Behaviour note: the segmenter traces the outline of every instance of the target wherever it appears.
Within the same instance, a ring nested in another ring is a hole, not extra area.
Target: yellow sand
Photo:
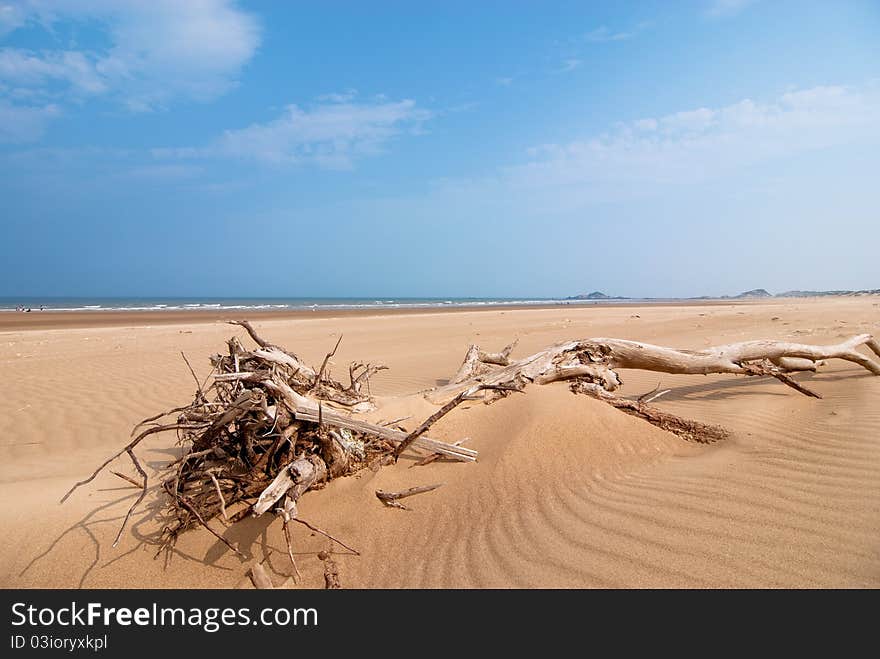
[[[491,406],[472,405],[454,410],[430,434],[452,442],[466,436],[481,455],[477,464],[440,463],[414,468],[410,458],[395,466],[336,481],[301,499],[300,515],[362,551],[358,558],[336,548],[342,584],[349,587],[880,587],[880,379],[838,361],[816,375],[800,376],[825,397],[809,400],[774,380],[623,372],[626,395],[650,390],[660,382],[672,391],[657,403],[663,409],[730,428],[734,439],[709,447],[691,444],[589,398],[571,395],[564,384],[536,387]],[[171,555],[154,558],[161,497],[151,494],[116,548],[111,547],[120,520],[138,492],[107,472],[59,506],[60,495],[126,442],[132,425],[143,417],[190,400],[194,385],[179,352],[184,350],[202,377],[208,373],[207,356],[222,349],[228,336],[242,329],[189,317],[177,325],[18,330],[0,333],[0,587],[251,587],[245,571],[254,560],[262,560],[278,584],[291,572],[279,523],[269,515],[225,529],[217,520],[212,525],[253,559],[242,560],[202,529],[184,534]],[[317,365],[342,332],[345,336],[334,363],[340,377],[351,359],[382,361],[391,367],[373,380],[386,418],[413,415],[404,424],[411,429],[435,409],[420,399],[399,397],[442,383],[455,371],[470,341],[495,351],[518,336],[517,357],[568,337],[613,336],[689,348],[756,338],[773,338],[822,343],[865,332],[880,332],[880,299],[868,297],[689,306],[563,308],[258,320],[260,332]],[[322,573],[316,554],[328,541],[298,526],[293,532],[304,587],[321,587]],[[178,453],[171,436],[147,439],[138,451],[152,476]],[[410,512],[382,507],[373,492],[443,482],[440,489],[406,500]],[[134,474],[124,460],[116,468]]]

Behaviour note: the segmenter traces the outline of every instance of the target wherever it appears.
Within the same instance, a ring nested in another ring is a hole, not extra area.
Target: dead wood
[[[432,491],[442,486],[442,483],[433,485],[412,487],[398,492],[389,492],[378,490],[375,493],[376,497],[386,506],[409,510],[408,508],[399,502],[400,499]]]
[[[481,389],[482,385],[478,385],[462,392],[430,416],[417,428],[404,438],[404,439],[394,450],[393,455],[395,460],[420,437],[437,421],[465,400],[472,394]]]
[[[410,468],[418,466],[425,466],[434,462],[444,457],[443,454],[434,452],[427,455],[421,459],[410,465]],[[465,438],[457,441],[452,445],[459,446],[465,442],[469,440],[469,438]]]
[[[316,385],[322,381],[324,374],[330,359],[335,356],[344,335],[340,335],[340,336],[331,352],[327,353],[322,363],[317,375],[316,380]]]
[[[518,340],[515,341],[507,345],[499,353],[490,353],[479,351],[479,361],[485,364],[493,364],[503,366],[509,365],[509,357],[512,351],[518,343]]]
[[[472,398],[476,393],[488,390],[495,392],[521,391],[517,385],[498,384],[477,384],[463,391],[433,414],[418,427],[408,435],[404,439],[393,452],[395,460],[408,448],[412,445],[437,421],[461,403]]]
[[[338,566],[333,559],[329,550],[319,552],[318,557],[323,563],[324,567],[325,589],[341,589]]]
[[[137,482],[137,481],[130,477],[117,471],[111,470],[112,474],[128,482],[134,487],[140,489],[142,486],[142,484]]]
[[[494,354],[472,345],[450,383],[425,395],[440,407],[411,432],[362,420],[357,414],[375,406],[369,392],[369,380],[385,366],[353,361],[346,385],[331,378],[330,365],[342,337],[316,371],[295,354],[266,340],[245,320],[231,322],[243,328],[258,347],[248,350],[237,337],[230,338],[223,353],[210,356],[212,370],[205,382],[200,382],[188,360],[184,359],[197,387],[192,402],[145,419],[134,427],[130,441],[64,494],[62,502],[94,479],[116,459],[126,454],[141,480],[112,472],[140,490],[121,523],[114,546],[147,493],[149,480],[134,451],[141,442],[158,433],[176,432],[182,454],[166,467],[161,485],[167,500],[167,522],[161,534],[160,546],[170,547],[182,532],[201,525],[238,556],[242,554],[210,525],[216,517],[228,524],[273,510],[281,517],[289,557],[294,567],[292,523],[302,525],[357,555],[354,549],[297,515],[296,503],[307,491],[323,487],[325,482],[393,462],[406,450],[421,449],[428,453],[415,464],[426,464],[442,457],[469,462],[477,459],[477,451],[461,446],[463,440],[447,442],[426,435],[436,422],[463,402],[473,400],[488,402],[535,385],[567,380],[574,392],[587,394],[690,441],[709,442],[727,438],[724,428],[680,418],[650,404],[664,393],[657,388],[634,401],[614,395],[621,383],[618,370],[632,368],[673,374],[722,373],[775,378],[805,395],[819,395],[792,378],[791,373],[814,370],[829,359],[844,359],[880,376],[880,362],[858,350],[863,346],[880,358],[880,344],[869,335],[859,335],[835,345],[816,346],[774,341],[753,341],[689,351],[618,339],[599,338],[561,343],[522,359],[511,359],[515,343]],[[435,488],[431,486],[394,493],[376,492],[383,504],[400,506],[398,499]],[[327,584],[338,583],[338,572],[328,552],[325,561]]]
[[[249,351],[235,336],[227,342],[227,353],[211,356],[211,385],[199,381],[189,361],[183,357],[197,387],[192,403],[149,417],[136,426],[133,439],[65,493],[64,502],[76,489],[91,482],[118,457],[126,454],[141,478],[140,482],[119,472],[113,472],[141,490],[124,517],[116,538],[117,543],[132,515],[146,496],[149,480],[134,451],[143,440],[157,433],[176,431],[184,453],[168,466],[168,475],[161,484],[168,497],[169,521],[162,534],[162,546],[170,546],[182,531],[201,525],[237,554],[237,550],[209,524],[215,517],[232,524],[247,514],[258,515],[273,509],[280,500],[287,511],[306,491],[320,486],[327,480],[356,472],[379,457],[389,456],[406,435],[399,431],[362,422],[340,413],[339,409],[360,410],[370,403],[369,379],[385,366],[354,363],[349,371],[350,382],[344,386],[329,377],[328,364],[340,341],[317,371],[302,362],[296,354],[266,340],[246,321],[232,321],[245,329],[258,347]],[[466,460],[475,460],[476,452],[425,438],[421,445],[433,451],[445,451]],[[302,524],[355,552],[330,534],[288,513],[283,522],[289,544],[291,522]]]
[[[493,362],[479,362],[479,350],[473,345],[468,350],[465,361],[471,373],[480,370],[474,361],[489,371],[459,379],[465,364],[447,385],[431,391],[425,397],[437,404],[444,404],[475,385],[510,385],[521,387],[529,383],[544,384],[561,380],[583,379],[599,385],[608,392],[616,390],[621,382],[617,371],[621,369],[647,370],[671,374],[703,374],[718,373],[771,376],[807,395],[818,396],[793,380],[788,374],[806,370],[815,370],[819,363],[832,359],[841,359],[857,364],[875,375],[880,375],[880,363],[857,349],[864,345],[880,358],[880,344],[870,335],[864,333],[837,344],[817,346],[780,341],[758,340],[724,345],[696,351],[675,349],[639,342],[609,338],[597,338],[561,343],[499,368],[492,368]]]
[[[256,563],[249,569],[250,577],[256,589],[274,589],[275,587],[270,577],[261,563]]]
[[[292,521],[302,524],[311,530],[322,535],[335,542],[355,555],[360,555],[360,552],[351,547],[325,531],[298,517],[293,517]]]
[[[672,433],[688,441],[703,443],[711,443],[729,438],[729,432],[722,427],[684,418],[661,410],[644,402],[630,400],[614,395],[596,384],[580,380],[571,382],[571,390],[575,393],[587,394],[605,402],[629,414],[640,418],[662,429]]]
[[[252,326],[248,320],[230,320],[229,324],[237,325],[243,327],[248,333],[254,342],[258,344],[262,348],[275,348],[279,350],[283,350],[266,341],[260,337]]]
[[[290,497],[285,497],[283,505],[276,509],[276,513],[282,518],[282,527],[285,538],[288,556],[295,573],[294,582],[301,577],[294,555],[292,535],[290,529],[290,522],[297,517],[298,513],[295,501]]]

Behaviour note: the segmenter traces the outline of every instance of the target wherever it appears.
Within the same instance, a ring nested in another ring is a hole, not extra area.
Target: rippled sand
[[[432,435],[452,441],[465,437],[481,453],[477,464],[439,463],[413,468],[409,458],[390,468],[338,480],[302,499],[300,515],[362,551],[361,557],[337,553],[343,586],[357,587],[880,587],[880,380],[849,364],[835,361],[816,375],[801,375],[824,399],[807,399],[773,380],[715,376],[671,376],[624,371],[625,395],[651,390],[660,382],[672,391],[656,403],[665,410],[730,428],[733,439],[711,446],[693,445],[591,399],[571,395],[564,384],[535,387],[490,406],[475,404],[457,409],[434,427]],[[183,349],[201,376],[208,374],[207,360],[237,328],[186,316],[176,324],[0,331],[0,584],[6,587],[251,587],[245,573],[252,560],[241,560],[201,529],[182,536],[173,555],[154,558],[159,496],[151,495],[116,549],[110,547],[119,523],[137,491],[107,473],[59,507],[60,495],[125,442],[134,422],[191,398],[193,383],[179,352]],[[335,364],[341,375],[352,358],[382,361],[392,367],[373,382],[386,418],[413,415],[404,424],[411,428],[436,409],[411,393],[443,383],[455,371],[470,341],[494,350],[519,336],[515,357],[568,337],[615,336],[689,348],[756,338],[774,338],[821,343],[864,332],[880,333],[880,299],[866,298],[688,306],[562,308],[259,320],[260,331],[314,363],[345,333]],[[263,560],[278,583],[291,572],[279,524],[267,516],[219,530],[251,556]],[[304,586],[321,587],[321,565],[314,555],[327,541],[296,528],[295,541]],[[373,491],[443,482],[443,488],[409,499],[410,511],[384,508]],[[147,440],[139,452],[152,473],[178,454],[172,436]]]

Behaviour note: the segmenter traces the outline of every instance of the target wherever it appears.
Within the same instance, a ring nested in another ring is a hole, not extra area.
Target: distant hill
[[[743,292],[735,296],[734,295],[734,299],[751,298],[760,298],[773,297],[769,292],[762,288],[761,288]]]
[[[610,296],[602,292],[595,291],[588,294],[582,294],[568,297],[565,299],[574,300],[613,300],[630,299],[625,297],[615,296]]]
[[[876,295],[880,295],[880,289],[867,289],[858,291],[846,290],[822,291],[810,291],[796,290],[788,291],[775,295],[775,297],[812,297],[835,296],[853,296]]]
[[[880,289],[846,290],[817,291],[797,290],[791,290],[773,295],[763,288],[757,288],[736,295],[708,296],[701,296],[685,298],[691,300],[725,300],[767,298],[793,298],[816,297],[845,296],[857,296],[880,295]],[[566,297],[565,300],[629,300],[633,298],[618,296],[611,296],[599,291],[594,291],[590,293]],[[634,298],[643,300],[661,300],[667,298]]]

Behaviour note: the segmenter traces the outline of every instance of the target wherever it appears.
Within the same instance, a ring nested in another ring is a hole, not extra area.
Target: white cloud
[[[318,101],[333,103],[345,103],[354,100],[357,95],[357,90],[350,90],[343,93],[331,93],[322,95],[317,97]]]
[[[587,33],[583,38],[589,42],[600,43],[627,40],[635,36],[636,31],[614,31],[603,25]]]
[[[259,43],[259,29],[255,19],[226,0],[190,0],[182,3],[175,0],[154,0],[148,3],[134,2],[124,11],[116,12],[109,29],[115,44],[106,55],[97,61],[96,68],[107,77],[117,80],[126,88],[129,104],[137,109],[161,106],[177,96],[201,100],[209,100],[227,91],[233,84],[242,67],[250,60]],[[113,2],[110,7],[121,6]]]
[[[41,53],[13,48],[0,49],[0,78],[20,89],[24,89],[32,92],[43,89],[51,82],[58,81],[68,85],[73,91],[91,94],[99,94],[107,91],[107,85],[95,69],[93,64],[83,53],[76,51],[45,51]]]
[[[49,121],[60,114],[59,108],[51,104],[40,106],[13,105],[0,98],[0,143],[13,143],[33,141],[40,138],[43,134]]]
[[[737,14],[756,2],[756,0],[711,0],[706,10],[707,15],[711,17],[718,18],[732,16]]]
[[[611,190],[621,192],[670,184],[690,184],[721,177],[754,165],[819,149],[847,144],[876,144],[880,135],[880,85],[873,83],[857,87],[825,86],[785,93],[769,103],[747,99],[719,108],[700,108],[622,124],[612,131],[586,139],[560,144],[547,144],[529,150],[530,162],[505,169],[507,183],[517,189],[566,186],[573,186],[578,195]]]
[[[413,100],[391,101],[381,97],[371,102],[356,102],[352,100],[322,103],[307,109],[294,105],[287,106],[280,117],[265,123],[256,123],[244,128],[228,130],[206,147],[189,147],[153,150],[154,156],[161,158],[198,158],[221,157],[251,160],[274,164],[312,163],[327,169],[350,169],[356,159],[380,153],[392,138],[405,131],[417,132],[423,122],[431,117],[431,113],[418,107]]]
[[[178,99],[205,101],[214,98],[233,86],[239,73],[255,52],[260,40],[260,29],[254,17],[238,8],[232,0],[150,0],[23,0],[0,5],[0,31],[11,31],[30,21],[52,31],[66,24],[85,24],[102,32],[108,45],[79,50],[52,50],[30,51],[8,48],[0,52],[0,78],[17,90],[42,90],[49,94],[49,83],[60,84],[76,94],[108,95],[136,112],[161,108]]]
[[[149,165],[134,167],[128,170],[119,173],[118,177],[124,179],[131,179],[146,182],[170,182],[187,181],[198,177],[203,173],[203,169],[197,166],[180,164],[162,164],[158,165]]]
[[[638,130],[647,131],[656,130],[658,123],[656,119],[652,119],[643,119],[633,122],[633,127]]]
[[[0,2],[0,36],[12,31],[23,25],[26,20],[26,16],[22,7],[17,4],[9,2]]]
[[[580,67],[582,63],[582,59],[573,58],[569,58],[564,61],[559,71],[563,73],[570,72]]]

